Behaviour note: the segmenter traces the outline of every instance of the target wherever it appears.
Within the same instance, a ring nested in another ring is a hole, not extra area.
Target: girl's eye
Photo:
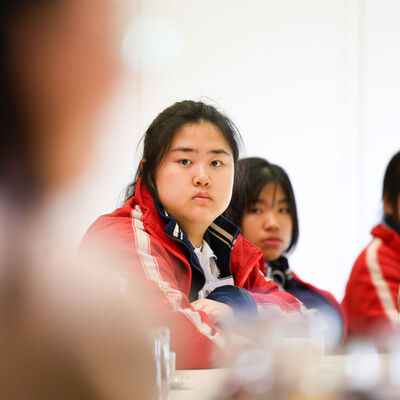
[[[214,160],[209,164],[214,167],[218,167],[222,165],[222,162],[218,160]]]
[[[182,159],[178,161],[180,164],[185,165],[190,165],[191,163],[191,161],[187,159]]]
[[[258,208],[250,208],[249,211],[249,213],[254,214],[261,214],[262,212],[262,210]]]
[[[285,214],[291,213],[290,212],[289,208],[281,208],[280,207],[279,212]]]

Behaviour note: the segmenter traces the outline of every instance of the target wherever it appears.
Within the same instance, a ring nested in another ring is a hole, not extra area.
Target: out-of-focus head
[[[263,250],[264,256],[268,259],[275,259],[295,246],[298,239],[299,231],[296,202],[292,186],[287,174],[280,166],[272,164],[261,158],[252,157],[239,160],[238,165],[244,178],[237,187],[237,193],[233,193],[232,200],[226,214],[232,219],[234,223],[241,227],[244,236]]]
[[[234,164],[235,166],[239,156],[241,141],[240,134],[232,121],[225,115],[212,106],[201,102],[187,100],[176,103],[162,111],[153,121],[145,133],[142,162],[136,173],[135,181],[127,187],[126,198],[133,197],[136,180],[141,177],[144,183],[150,188],[156,188],[155,181],[155,175],[158,167],[169,150],[173,139],[176,133],[186,125],[201,124],[206,122],[211,124],[219,130],[228,144],[232,152]]]
[[[385,172],[383,183],[383,191],[382,195],[384,204],[384,209],[386,214],[392,216],[398,225],[400,225],[400,151],[393,156],[388,165]]]
[[[111,89],[120,69],[120,44],[122,39],[123,25],[122,15],[123,7],[122,0],[59,0],[55,1],[43,0],[32,1],[5,0],[2,4],[1,29],[1,104],[6,106],[3,110],[1,126],[0,179],[5,180],[17,170],[24,176],[29,175],[42,190],[48,190],[63,184],[80,172],[85,163],[93,136],[95,116]]]
[[[78,264],[67,258],[48,256],[47,260],[27,265],[12,265],[18,268],[13,285],[1,286],[0,323],[0,383],[2,398],[21,400],[71,400],[89,400],[102,399],[127,400],[133,397],[143,399],[152,398],[155,374],[152,352],[150,312],[145,309],[149,303],[144,301],[139,288],[135,287],[128,293],[121,293],[112,280],[108,270],[97,264],[94,269],[91,258],[83,259]],[[54,258],[58,261],[55,265]]]

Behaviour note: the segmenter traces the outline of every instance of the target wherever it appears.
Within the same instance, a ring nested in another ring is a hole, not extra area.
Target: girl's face
[[[209,122],[186,124],[175,133],[169,150],[157,168],[155,175],[156,188],[160,201],[165,209],[178,223],[182,229],[188,233],[196,226],[205,231],[215,218],[222,214],[229,204],[232,193],[234,174],[234,163],[231,148],[218,128]]]
[[[292,235],[293,224],[287,197],[281,185],[272,182],[265,185],[261,191],[257,200],[245,213],[242,222],[241,227],[243,236],[252,243],[261,249],[266,260],[274,260],[280,257],[286,250],[289,246]]]

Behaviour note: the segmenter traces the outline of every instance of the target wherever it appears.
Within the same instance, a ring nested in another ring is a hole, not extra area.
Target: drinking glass
[[[161,327],[153,330],[153,337],[154,345],[153,350],[155,365],[156,391],[155,400],[169,400],[169,387],[171,371],[170,370],[170,333],[169,328],[165,327]]]

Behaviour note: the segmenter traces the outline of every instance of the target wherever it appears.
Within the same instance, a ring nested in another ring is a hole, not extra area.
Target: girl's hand
[[[192,307],[196,310],[205,312],[209,317],[211,321],[215,324],[220,323],[233,318],[233,309],[229,305],[216,301],[208,299],[198,299],[191,303]]]

